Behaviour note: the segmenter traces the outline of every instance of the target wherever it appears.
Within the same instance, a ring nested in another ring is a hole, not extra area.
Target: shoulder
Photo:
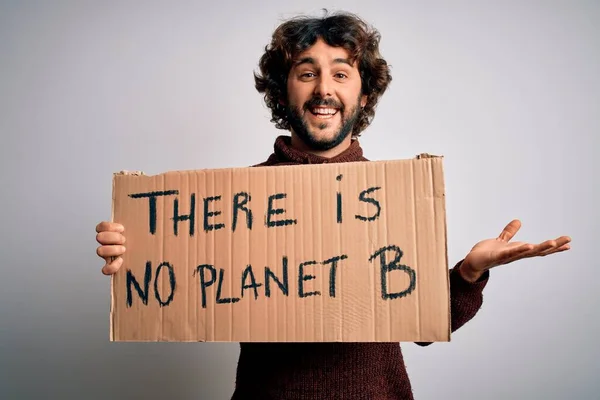
[[[271,154],[266,160],[257,164],[251,165],[251,167],[257,167],[272,166],[277,164],[277,157],[274,155],[276,154]]]

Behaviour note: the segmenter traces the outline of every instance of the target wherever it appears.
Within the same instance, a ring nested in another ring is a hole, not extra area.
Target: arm
[[[489,270],[498,266],[508,264],[521,259],[548,255],[565,251],[570,249],[571,237],[563,236],[537,244],[532,244],[521,242],[510,242],[521,226],[521,222],[513,219],[503,230],[498,237],[481,241],[475,245],[463,260],[450,270],[451,332],[454,332],[474,317],[482,304],[483,298],[482,292],[489,279]],[[421,346],[428,346],[431,342],[416,342]]]
[[[487,271],[476,280],[472,282],[466,279],[461,272],[461,267],[464,261],[462,260],[449,270],[450,282],[451,328],[452,333],[461,327],[474,317],[482,305],[483,299],[483,290],[487,284],[489,277],[489,271]],[[421,346],[428,346],[433,342],[415,342]]]

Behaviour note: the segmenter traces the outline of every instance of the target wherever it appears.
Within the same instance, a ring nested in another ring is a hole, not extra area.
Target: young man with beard
[[[265,100],[272,112],[272,120],[277,128],[291,131],[291,136],[280,136],[275,140],[274,151],[268,159],[256,167],[266,166],[366,161],[357,138],[371,122],[377,102],[391,81],[388,65],[378,52],[379,33],[352,14],[335,14],[322,18],[299,17],[284,23],[274,32],[272,40],[260,61],[260,73],[255,76],[257,90],[265,95]],[[369,399],[413,399],[412,391],[399,343],[242,343],[236,378],[236,387],[232,399]],[[475,316],[482,303],[482,292],[489,278],[489,269],[527,257],[543,256],[569,249],[570,238],[564,236],[535,245],[510,241],[520,227],[520,222],[516,220],[509,223],[496,238],[481,241],[450,271],[451,329],[455,331]],[[101,271],[109,276],[119,270],[125,248],[124,226],[116,223],[102,222],[97,227],[98,255],[107,261]],[[417,343],[424,346],[430,343]]]

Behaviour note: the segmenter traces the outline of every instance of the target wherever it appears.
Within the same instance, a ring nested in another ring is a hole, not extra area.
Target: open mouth
[[[317,117],[317,118],[324,119],[329,119],[336,115],[338,111],[338,109],[329,107],[315,107],[309,109],[310,113]]]

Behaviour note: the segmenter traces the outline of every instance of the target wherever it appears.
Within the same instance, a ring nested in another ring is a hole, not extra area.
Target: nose
[[[315,95],[323,98],[332,97],[332,85],[331,78],[324,74],[322,74],[317,80],[314,92]]]

